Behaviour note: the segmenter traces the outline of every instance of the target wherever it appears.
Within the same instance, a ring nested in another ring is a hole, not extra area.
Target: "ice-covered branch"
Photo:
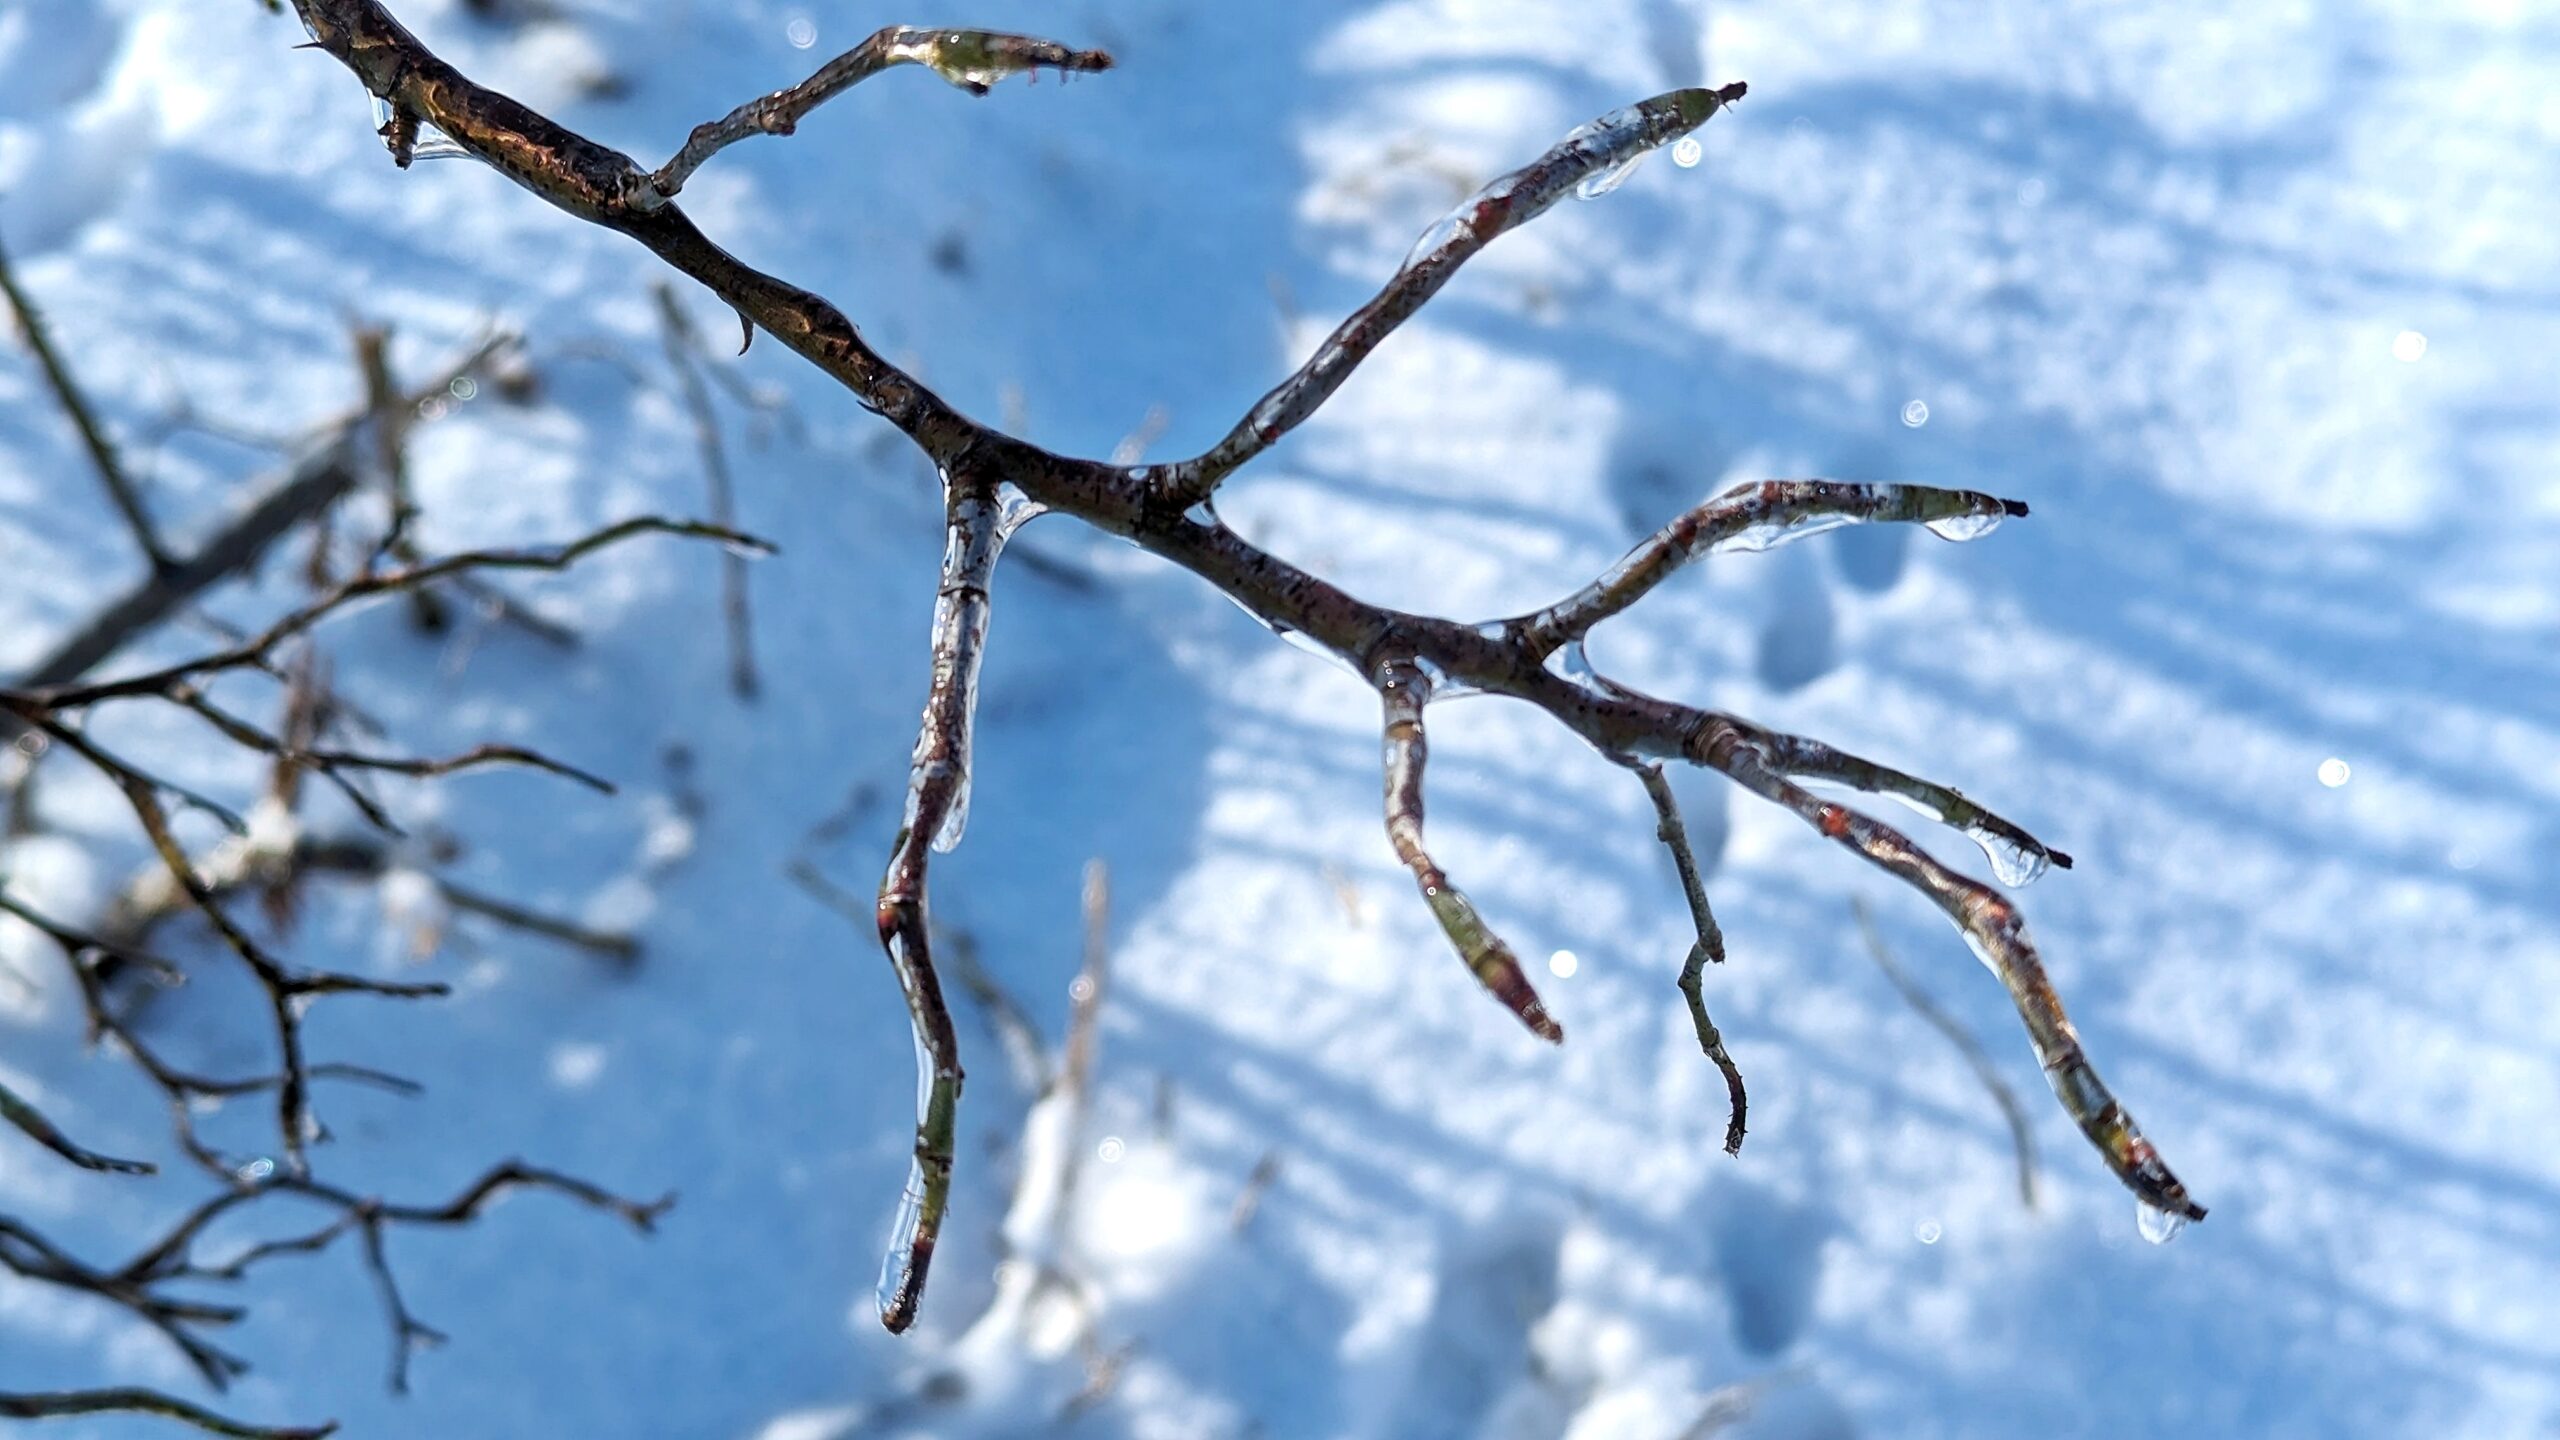
[[[883,71],[906,63],[925,66],[959,89],[981,96],[1005,76],[1046,68],[1067,72],[1098,72],[1112,67],[1111,57],[1099,50],[1081,50],[1028,36],[983,30],[889,26],[830,61],[799,84],[743,104],[722,119],[697,126],[677,155],[643,179],[631,198],[642,209],[655,209],[676,195],[695,171],[726,146],[756,135],[789,136],[812,109]]]
[[[1005,540],[1020,512],[1009,515],[997,485],[948,481],[946,550],[933,619],[931,684],[913,756],[905,814],[878,897],[878,930],[909,1008],[920,1067],[917,1130],[910,1173],[878,1294],[883,1325],[900,1332],[913,1323],[948,1203],[958,1098],[963,1080],[956,1035],[933,962],[926,882],[930,853],[954,848],[964,831],[969,805],[971,746],[978,673],[991,620],[991,579]]]
[[[1605,185],[1644,155],[1689,133],[1746,93],[1747,85],[1737,82],[1719,89],[1684,89],[1653,97],[1580,125],[1535,162],[1493,180],[1428,228],[1380,293],[1340,325],[1301,367],[1262,399],[1220,442],[1199,457],[1167,467],[1160,480],[1168,492],[1188,504],[1207,497],[1224,478],[1312,415],[1381,343],[1445,285],[1462,265],[1503,233],[1530,221],[1582,187]]]
[[[2194,1202],[2090,1064],[2014,904],[1981,884],[1950,871],[1896,830],[1850,808],[1822,800],[1786,778],[1744,730],[1721,717],[1695,711],[1681,743],[1684,757],[1727,775],[1744,788],[1796,814],[1824,836],[1859,854],[1925,895],[1947,914],[2009,994],[2056,1096],[2121,1181],[2154,1211],[2175,1221],[2203,1219],[2205,1208]]]
[[[953,521],[934,633],[934,681],[917,747],[906,818],[879,895],[878,923],[916,1023],[923,1073],[914,1164],[884,1284],[882,1317],[893,1330],[911,1324],[949,1192],[952,1123],[961,1077],[949,1016],[931,965],[924,879],[931,850],[958,837],[968,773],[968,706],[984,632],[986,577],[1001,539],[997,488],[1125,539],[1203,579],[1276,631],[1295,634],[1379,684],[1385,702],[1389,836],[1472,969],[1538,1034],[1558,1033],[1507,950],[1431,862],[1421,843],[1424,683],[1510,698],[1540,708],[1609,757],[1642,767],[1670,759],[1705,765],[1805,818],[1946,909],[2009,989],[2065,1104],[2126,1184],[2167,1214],[2201,1214],[2091,1072],[2012,905],[1992,890],[1948,871],[1880,823],[1809,795],[1790,775],[1897,794],[2019,860],[2004,876],[2061,857],[1953,791],[1819,745],[1549,668],[1550,659],[1708,549],[1761,545],[1853,519],[1909,520],[1966,539],[2026,507],[1976,492],[1801,480],[1744,487],[1677,518],[1595,583],[1547,610],[1486,626],[1370,604],[1244,539],[1201,506],[1222,480],[1311,415],[1370,353],[1488,242],[1578,190],[1605,190],[1648,150],[1685,135],[1746,92],[1740,83],[1659,95],[1585,125],[1531,164],[1491,183],[1430,229],[1386,286],[1206,454],[1159,469],[1058,455],[968,418],[869,346],[846,315],[821,298],[745,265],[701,233],[636,161],[477,85],[430,52],[376,0],[293,0],[314,41],[377,95],[570,215],[633,237],[832,378],[911,438],[942,475]],[[856,50],[803,84],[706,128],[669,169],[675,182],[724,144],[787,124],[888,60]],[[1743,1094],[1700,993],[1718,939],[1692,859],[1682,874],[1699,935],[1683,977],[1702,1047],[1727,1075],[1739,1139]],[[1655,773],[1646,782],[1676,860],[1685,849]]]
[[[1976,492],[1907,485],[1847,483],[1823,480],[1769,480],[1740,485],[1688,511],[1642,542],[1597,580],[1561,602],[1513,622],[1534,654],[1543,657],[1585,636],[1601,622],[1629,608],[1687,564],[1718,550],[1758,551],[1847,524],[1872,521],[1917,522],[1949,540],[1970,540],[1991,532],[2004,517],[2028,514],[2025,504]]]
[[[1549,1014],[1513,950],[1483,919],[1467,896],[1451,883],[1424,846],[1424,773],[1429,753],[1423,718],[1430,696],[1430,682],[1416,662],[1401,658],[1382,666],[1376,681],[1383,707],[1384,799],[1386,830],[1399,860],[1410,870],[1427,905],[1467,966],[1480,983],[1535,1035],[1555,1044],[1564,1040],[1562,1028]]]

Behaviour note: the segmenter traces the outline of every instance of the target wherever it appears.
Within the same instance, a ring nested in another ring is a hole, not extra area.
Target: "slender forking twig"
[[[982,95],[1003,76],[1046,67],[1066,72],[1097,72],[1111,68],[1112,58],[1099,50],[1079,50],[1025,36],[978,30],[891,26],[880,30],[797,85],[744,104],[720,120],[697,126],[679,152],[630,191],[634,205],[655,210],[677,195],[694,171],[727,146],[757,134],[790,135],[811,109],[895,65],[918,64],[931,69],[955,86]]]
[[[1705,765],[1786,809],[1919,890],[1948,914],[2004,983],[2066,1106],[2122,1181],[2152,1206],[2192,1217],[2202,1214],[2091,1071],[2012,904],[1993,891],[1944,868],[1880,822],[1809,795],[1789,775],[1841,782],[1907,797],[2025,857],[2061,858],[1947,789],[1715,713],[1647,697],[1589,673],[1566,677],[1547,660],[1707,549],[1784,537],[1827,521],[1916,520],[1963,539],[2025,506],[1968,492],[1791,481],[1733,491],[1667,526],[1618,567],[1554,607],[1486,625],[1367,603],[1244,539],[1201,505],[1229,475],[1309,417],[1387,337],[1489,241],[1700,125],[1746,93],[1743,85],[1672,91],[1599,118],[1524,167],[1490,183],[1428,231],[1390,281],[1208,452],[1158,468],[1060,456],[967,417],[869,345],[844,313],[820,297],[748,266],[704,235],[668,197],[690,172],[734,139],[786,130],[810,107],[889,63],[882,35],[830,63],[804,83],[701,128],[659,172],[477,85],[420,43],[379,0],[292,0],[316,46],[350,69],[368,91],[572,216],[629,235],[805,358],[906,434],[941,472],[953,518],[954,557],[969,549],[962,513],[991,515],[999,486],[1129,541],[1202,577],[1267,624],[1331,653],[1379,688],[1419,816],[1421,677],[1437,687],[1505,696],[1537,707],[1608,756]],[[907,817],[882,888],[880,926],[925,1054],[916,1166],[891,1257],[881,1316],[892,1330],[909,1325],[948,1191],[950,1116],[961,1075],[928,946],[924,881],[927,844],[956,812],[966,768],[966,703],[984,634],[985,572],[946,562],[934,633],[934,680],[917,748]],[[1023,37],[1000,37],[1014,54],[1084,56],[1073,68],[1103,69],[1105,57]],[[1480,918],[1451,931],[1472,962],[1475,955]],[[995,541],[975,545],[992,569]]]
[[[1726,958],[1724,939],[1714,915],[1670,784],[1659,764],[1622,759],[1638,774],[1657,813],[1657,836],[1672,855],[1697,935],[1685,958],[1678,983],[1689,1008],[1701,1050],[1718,1069],[1728,1088],[1729,1120],[1723,1148],[1730,1154],[1738,1154],[1747,1130],[1748,1098],[1742,1076],[1704,1004],[1704,971],[1708,964],[1722,964]]]
[[[105,490],[155,573],[172,569],[176,563],[161,543],[139,495],[112,444],[52,342],[40,313],[19,286],[4,246],[0,248],[0,297],[5,297],[22,335],[57,399],[79,435]]]

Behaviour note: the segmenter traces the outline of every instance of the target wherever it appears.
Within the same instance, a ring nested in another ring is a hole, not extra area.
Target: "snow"
[[[1436,215],[1590,118],[1670,85],[1749,80],[1690,170],[1656,164],[1493,245],[1304,428],[1228,483],[1219,512],[1246,534],[1374,601],[1478,619],[1550,603],[1714,488],[1775,474],[1956,485],[2027,499],[2035,515],[1965,547],[1871,527],[1697,565],[1592,639],[1603,670],[1961,786],[2079,858],[2021,895],[2093,1057],[2213,1215],[2162,1248],[2041,1088],[2006,1001],[1926,904],[1712,776],[1677,778],[1733,955],[1707,993],[1755,1099],[1742,1156],[1720,1154],[1724,1095],[1674,991],[1686,913],[1633,780],[1522,708],[1476,699],[1432,711],[1434,853],[1531,964],[1569,1043],[1541,1046],[1462,972],[1382,837],[1376,699],[1182,575],[1052,517],[1025,527],[996,586],[968,842],[935,865],[934,905],[1057,1045],[1078,960],[1082,863],[1111,865],[1113,971],[1089,1131],[1072,1246],[1116,1384],[1062,1427],[1079,1436],[1538,1440],[1723,1436],[2532,1436],[2560,1423],[2560,488],[2550,356],[2560,301],[2560,29],[2531,5],[1748,5],[1689,0],[1309,0],[1287,5],[929,0],[896,15],[809,0],[576,0],[515,24],[413,0],[396,11],[453,63],[644,159],[884,22],[1005,24],[1115,51],[1114,73],[966,96],[897,72],[711,162],[681,202],[716,239],[835,302],[957,404],[1062,450],[1105,455],[1163,410],[1151,460],[1206,447],[1382,280]],[[908,1023],[875,941],[785,878],[797,857],[861,892],[885,860],[925,682],[942,507],[921,461],[778,345],[734,367],[787,399],[797,429],[722,403],[746,526],[783,544],[752,573],[763,699],[728,694],[712,549],[646,541],[511,591],[586,639],[574,654],[477,618],[436,642],[386,606],[326,631],[339,682],[408,749],[530,743],[619,781],[618,796],[502,772],[393,789],[402,815],[462,840],[453,880],[643,939],[635,969],[443,912],[412,868],[375,891],[324,881],[290,946],[298,958],[456,984],[442,1003],[325,1002],[313,1046],[424,1080],[420,1099],[328,1088],[324,1175],[430,1200],[517,1153],[635,1195],[681,1195],[654,1238],[533,1194],[464,1229],[391,1236],[412,1309],[453,1336],[387,1395],[388,1333],[354,1253],[277,1261],[244,1288],[250,1378],[212,1398],[159,1337],[92,1303],[0,1274],[0,1390],[147,1382],[269,1421],[339,1418],[352,1436],[999,1436],[1044,1431],[1088,1375],[997,1276],[1033,1101],[973,1005],[955,1206],[917,1334],[880,1334],[870,1296],[911,1143]],[[350,77],[251,0],[24,0],[0,10],[0,235],[173,533],[208,528],[274,457],[170,417],[286,435],[356,401],[348,318],[391,323],[404,374],[442,363],[494,316],[529,336],[540,399],[459,401],[412,448],[430,548],[562,539],[625,514],[703,510],[694,438],[658,349],[650,257],[459,160],[393,169]],[[134,577],[137,561],[30,362],[0,352],[0,675]],[[54,956],[0,923],[0,1077],[96,1149],[167,1157],[166,1115],[114,1057],[87,1054]],[[83,1176],[0,1132],[0,1205],[99,1261],[130,1251],[202,1193],[191,1180]],[[0,850],[13,893],[85,916],[143,859],[107,792],[49,768],[49,835]],[[1862,953],[1850,897],[2032,1102],[2045,1202],[2021,1211],[1999,1112]],[[247,1069],[263,1036],[211,947],[171,931],[202,977],[153,1011],[176,1059]],[[257,772],[146,706],[100,733],[243,800]],[[244,625],[294,597],[291,564],[205,604]],[[161,1421],[55,1422],[63,1437],[170,1434]],[[1240,1232],[1231,1208],[1266,1155],[1277,1175]],[[239,1144],[267,1114],[248,1103],[207,1122]],[[1028,551],[1091,574],[1076,587],[1020,563]]]

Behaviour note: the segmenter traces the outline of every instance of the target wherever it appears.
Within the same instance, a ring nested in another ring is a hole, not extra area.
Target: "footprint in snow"
[[[1746,1353],[1761,1357],[1777,1355],[1795,1343],[1811,1317],[1823,1247],[1838,1225],[1832,1214],[1813,1204],[1788,1200],[1760,1186],[1739,1182],[1723,1187],[1718,1194],[1713,1234],[1716,1267],[1728,1297],[1736,1341]]]

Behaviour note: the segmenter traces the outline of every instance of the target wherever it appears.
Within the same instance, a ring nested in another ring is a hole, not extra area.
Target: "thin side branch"
[[[1863,898],[1853,898],[1850,906],[1871,957],[1906,1003],[1955,1047],[2002,1113],[2011,1134],[2021,1204],[2030,1211],[2037,1207],[2037,1151],[2026,1109],[1979,1041],[1957,1019],[1920,987],[1895,959]]]
[[[155,1174],[156,1167],[148,1162],[110,1157],[88,1149],[74,1142],[34,1106],[4,1084],[0,1084],[0,1118],[65,1160],[83,1169],[100,1172],[136,1175]]]
[[[643,535],[668,535],[709,540],[757,554],[774,553],[771,542],[719,526],[646,515],[615,523],[575,540],[555,546],[487,549],[461,552],[414,565],[347,577],[318,599],[281,618],[253,638],[213,654],[109,682],[34,689],[19,693],[32,704],[58,709],[91,705],[114,699],[161,694],[174,686],[235,669],[263,668],[278,646],[350,606],[479,569],[562,571],[591,554]]]
[[[1697,936],[1686,956],[1678,983],[1690,1012],[1702,1052],[1717,1066],[1729,1091],[1729,1121],[1724,1144],[1727,1154],[1738,1154],[1746,1132],[1748,1101],[1743,1079],[1705,1005],[1703,995],[1704,969],[1708,963],[1721,964],[1727,959],[1722,933],[1715,919],[1671,787],[1659,764],[1629,761],[1657,811],[1657,836],[1672,855],[1692,916]]]
[[[1472,974],[1535,1035],[1552,1043],[1562,1043],[1563,1030],[1548,1012],[1511,947],[1485,923],[1471,901],[1446,876],[1427,851],[1423,840],[1424,773],[1429,751],[1422,718],[1430,696],[1430,683],[1418,666],[1407,660],[1382,666],[1377,681],[1384,709],[1384,798],[1387,834],[1400,861],[1413,873],[1421,894]]]
[[[0,296],[5,296],[24,341],[37,360],[50,388],[75,428],[110,499],[155,573],[172,569],[176,563],[163,547],[136,490],[115,450],[51,340],[41,316],[18,283],[4,246],[0,246]]]
[[[924,65],[958,88],[982,96],[1003,77],[1042,68],[1089,73],[1111,69],[1112,57],[1098,50],[1081,50],[1027,36],[982,30],[886,26],[849,51],[826,63],[802,83],[743,104],[722,119],[697,126],[677,155],[647,177],[632,193],[633,203],[644,210],[657,208],[679,193],[690,176],[722,148],[755,135],[790,135],[814,108],[887,69],[906,64]]]
[[[1689,563],[1717,550],[1758,551],[1854,522],[1920,522],[1944,538],[1966,541],[1991,532],[2004,516],[2026,516],[2027,505],[1978,492],[1909,485],[1849,483],[1824,480],[1771,480],[1742,484],[1684,513],[1638,545],[1600,578],[1561,602],[1512,623],[1540,658],[1586,636],[1596,625],[1630,607]]]
[[[665,334],[665,350],[696,428],[697,442],[709,487],[710,519],[715,526],[736,529],[734,489],[721,441],[718,420],[707,387],[698,369],[700,341],[672,286],[662,282],[656,288]],[[747,557],[730,550],[722,556],[722,605],[729,640],[732,693],[742,700],[753,700],[759,688],[753,645],[747,586]]]
[[[1596,178],[1621,171],[1652,150],[1679,139],[1746,94],[1748,86],[1739,81],[1719,89],[1683,89],[1629,105],[1578,127],[1538,160],[1491,182],[1426,230],[1395,275],[1375,298],[1343,322],[1298,370],[1267,394],[1226,437],[1202,455],[1166,468],[1161,481],[1166,492],[1186,505],[1208,498],[1225,477],[1310,417],[1378,346],[1448,282],[1465,262],[1502,234],[1533,219]]]
[[[259,1425],[233,1419],[164,1393],[134,1386],[92,1390],[26,1393],[0,1392],[0,1419],[47,1419],[117,1412],[147,1414],[175,1420],[209,1434],[243,1440],[323,1440],[338,1430],[335,1421],[309,1427]]]
[[[192,556],[158,572],[78,626],[16,682],[30,691],[68,685],[223,579],[252,568],[275,541],[335,503],[357,484],[363,470],[355,450],[369,412],[359,411],[333,422],[288,466],[255,489],[256,497],[233,519],[199,544]],[[406,396],[410,411],[457,380],[480,371],[518,344],[511,332],[488,337]]]
[[[1946,869],[1899,832],[1859,812],[1824,801],[1782,777],[1761,752],[1735,728],[1710,716],[1687,743],[1689,756],[1804,819],[1819,832],[1923,892],[1948,914],[2010,995],[2057,1097],[2122,1182],[2147,1204],[2170,1215],[2194,1221],[2205,1215],[2093,1069],[2015,906],[1990,889]]]

